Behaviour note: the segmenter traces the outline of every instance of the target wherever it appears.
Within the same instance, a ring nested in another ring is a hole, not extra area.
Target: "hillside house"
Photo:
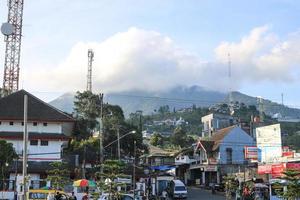
[[[213,136],[205,140],[201,139],[198,142],[195,146],[193,156],[188,160],[196,160],[189,163],[190,167],[186,172],[187,182],[191,184],[196,184],[209,186],[212,183],[221,183],[221,177],[229,173],[236,173],[243,170],[243,167],[247,161],[244,155],[244,150],[245,146],[255,146],[255,143],[252,137],[248,135],[245,131],[238,126],[230,126],[213,133]]]
[[[39,188],[49,184],[44,180],[47,176],[46,172],[49,168],[49,164],[54,161],[62,161],[62,147],[67,144],[74,125],[74,118],[53,107],[24,90],[20,90],[0,99],[0,139],[12,143],[21,160],[16,160],[11,167],[9,179],[6,190],[13,190],[15,185],[15,181],[22,181],[22,159],[21,159],[23,151],[23,132],[24,124],[23,120],[24,114],[24,95],[28,95],[28,132],[29,136],[28,147],[28,173],[30,177],[30,188]],[[9,195],[7,199],[12,198]]]

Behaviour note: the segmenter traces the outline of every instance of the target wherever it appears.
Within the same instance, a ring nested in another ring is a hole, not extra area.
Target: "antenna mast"
[[[9,94],[18,90],[19,86],[20,56],[21,48],[22,28],[23,12],[24,0],[8,0],[8,18],[7,23],[3,23],[1,27],[1,31],[4,35],[6,44],[5,55],[4,72],[3,85],[4,93],[6,90],[6,94]]]
[[[88,52],[88,67],[87,82],[87,91],[93,92],[92,91],[92,66],[94,59],[94,53],[92,49],[89,49]]]
[[[229,104],[228,104],[229,106],[229,110],[231,115],[233,115],[234,111],[232,103],[233,99],[232,101],[232,95],[231,80],[231,60],[230,53],[228,53],[228,72],[229,88]]]

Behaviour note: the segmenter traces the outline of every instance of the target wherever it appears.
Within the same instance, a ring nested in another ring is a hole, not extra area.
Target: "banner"
[[[300,171],[300,163],[287,163],[286,166],[287,169],[291,169],[298,170]]]

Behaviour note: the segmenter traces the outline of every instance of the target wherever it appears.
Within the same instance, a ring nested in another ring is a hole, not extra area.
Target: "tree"
[[[0,150],[1,148],[0,155],[0,161],[2,173],[1,171],[0,176],[3,179],[6,175],[8,169],[11,164],[13,163],[14,159],[17,159],[18,157],[17,153],[16,153],[14,148],[12,144],[7,142],[3,140],[0,140]]]
[[[180,127],[176,127],[176,129],[175,129],[173,134],[170,138],[171,143],[177,146],[180,146],[181,148],[186,147],[193,143],[193,141],[194,141],[192,137],[188,137],[185,130],[184,129]]]
[[[48,176],[47,179],[51,182],[51,186],[56,190],[62,190],[66,184],[70,181],[69,176],[69,171],[66,164],[62,162],[51,162],[50,165],[52,169],[47,171]]]
[[[165,115],[165,114],[170,112],[170,109],[168,105],[163,105],[165,106],[160,106],[158,110],[158,111],[161,115]]]
[[[78,138],[79,139],[85,139],[89,137],[92,131],[96,127],[97,123],[96,118],[99,117],[100,113],[100,100],[97,95],[96,95],[89,91],[85,91],[83,92],[77,92],[75,96],[74,106],[76,121],[74,131],[74,136]]]
[[[83,157],[82,161],[84,161],[87,155],[91,155],[95,156],[99,151],[99,139],[91,141],[91,134],[95,128],[99,125],[96,118],[100,117],[100,112],[101,110],[99,97],[95,94],[89,91],[83,92],[77,92],[74,103],[74,108],[75,112],[76,122],[75,128],[73,132],[73,139],[69,147],[69,152],[75,152]],[[142,141],[142,134],[136,126],[126,123],[123,111],[121,107],[116,105],[104,104],[103,107],[103,125],[104,129],[103,136],[103,147],[118,139],[117,138],[117,131],[119,128],[120,137],[125,134],[133,130],[137,131],[137,133],[126,136],[126,138],[120,140],[121,147],[121,151],[122,155],[133,155],[134,148],[133,147],[133,141],[137,141],[137,155],[141,154],[143,150],[146,150],[146,148]],[[117,143],[113,143],[109,148],[104,150],[111,153],[111,157],[117,156]]]
[[[232,193],[236,192],[236,189],[237,191],[239,185],[237,181],[236,181],[234,176],[230,175],[226,175],[228,176],[223,177],[223,182],[225,186],[225,192],[226,200],[231,200],[232,198]]]
[[[163,138],[160,134],[156,132],[156,133],[153,134],[150,139],[150,144],[154,146],[162,146],[164,141]]]
[[[102,192],[110,194],[109,195],[109,200],[114,200],[119,198],[121,194],[120,192],[117,188],[124,185],[125,184],[119,183],[118,183],[117,179],[120,178],[129,178],[129,176],[128,175],[124,175],[123,172],[125,167],[125,163],[122,162],[117,160],[107,160],[101,165],[104,173],[98,172],[96,174],[97,181],[97,185],[101,190]]]
[[[0,140],[0,163],[1,169],[0,177],[2,181],[2,187],[0,187],[3,191],[4,189],[4,180],[7,176],[7,172],[9,168],[10,165],[12,164],[13,160],[18,158],[18,156],[15,151],[12,144],[7,142],[3,140]]]
[[[283,192],[282,197],[287,200],[295,200],[300,198],[300,171],[298,170],[290,169],[284,172],[283,171],[284,177],[288,182],[287,185],[287,190]]]

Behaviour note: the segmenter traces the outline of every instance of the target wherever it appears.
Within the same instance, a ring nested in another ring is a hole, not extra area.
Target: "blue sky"
[[[29,0],[25,2],[21,70],[21,86],[33,92],[44,99],[51,99],[64,92],[77,90],[85,87],[86,55],[87,48],[92,47],[95,51],[95,75],[95,90],[114,91],[133,89],[142,89],[152,87],[151,83],[156,82],[161,84],[153,85],[153,90],[172,87],[177,84],[189,85],[196,84],[210,88],[224,91],[230,87],[253,96],[260,96],[273,100],[280,101],[282,91],[287,105],[299,106],[300,94],[296,91],[300,88],[298,62],[300,58],[300,54],[293,45],[299,43],[300,13],[300,2],[289,0],[243,1],[191,0],[187,1],[175,0],[115,0]],[[231,55],[233,75],[231,83],[226,83],[226,56],[229,51]],[[6,1],[0,1],[0,18],[2,22],[6,21],[7,13]],[[0,44],[0,63],[4,63],[4,40]],[[149,70],[148,75],[140,80],[136,78]],[[139,85],[126,79],[139,80]],[[269,67],[262,70],[262,65]],[[193,74],[184,76],[180,73]],[[161,67],[152,68],[154,64]],[[1,77],[4,70],[0,70]],[[258,73],[250,72],[252,69]],[[153,72],[152,78],[148,77]],[[280,47],[278,51],[273,49]]]

